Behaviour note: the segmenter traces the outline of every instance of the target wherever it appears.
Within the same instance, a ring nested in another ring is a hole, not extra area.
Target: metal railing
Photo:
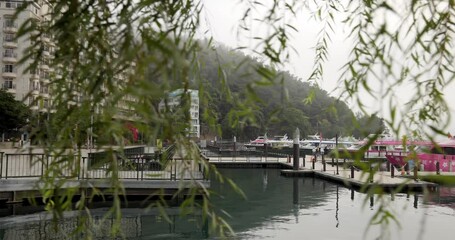
[[[259,162],[279,162],[281,159],[290,157],[290,154],[283,153],[277,152],[266,152],[258,150],[250,150],[230,151],[226,151],[220,150],[218,151],[208,150],[203,152],[204,156],[208,158],[212,161],[223,161],[230,160],[228,161]]]
[[[0,161],[0,179],[17,178],[34,178],[52,174],[58,175],[58,177],[65,178],[73,178],[78,176],[78,166],[74,163],[78,156],[69,155],[57,157],[41,154],[2,154]],[[48,171],[50,164],[53,164],[52,173]]]
[[[95,179],[107,179],[116,174],[118,179],[153,180],[168,180],[172,181],[181,180],[207,180],[206,176],[203,171],[202,165],[193,160],[175,159],[171,157],[158,159],[158,157],[152,154],[124,154],[112,156],[108,156],[104,159],[95,159],[88,157],[82,157],[75,155],[53,156],[42,154],[9,154],[1,153],[0,158],[0,179],[21,178],[30,178],[51,177],[84,180]]]

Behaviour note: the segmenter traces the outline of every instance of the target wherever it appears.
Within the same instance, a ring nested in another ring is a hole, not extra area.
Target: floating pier
[[[419,180],[419,177],[425,176],[436,173],[424,172],[417,172],[417,179],[412,173],[403,175],[395,173],[391,171],[374,171],[374,175],[367,171],[363,171],[357,168],[351,168],[352,162],[341,159],[337,163],[330,160],[326,161],[325,167],[320,157],[313,165],[312,156],[307,156],[300,160],[298,169],[294,169],[293,157],[271,158],[267,159],[263,158],[221,157],[210,158],[209,162],[220,168],[270,168],[281,169],[280,174],[285,177],[314,177],[326,180],[343,185],[347,187],[363,191],[367,191],[373,188],[381,189],[381,191],[394,191],[405,192],[412,191],[419,192],[425,189],[436,189],[439,185],[432,182]]]

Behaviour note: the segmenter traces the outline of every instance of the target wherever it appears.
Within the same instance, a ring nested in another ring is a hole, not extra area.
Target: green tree
[[[4,132],[15,129],[19,129],[25,126],[30,116],[30,111],[28,107],[23,103],[19,101],[15,100],[14,96],[10,93],[0,89],[0,132]]]

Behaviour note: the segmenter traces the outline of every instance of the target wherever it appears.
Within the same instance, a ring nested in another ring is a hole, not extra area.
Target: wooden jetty
[[[432,182],[419,180],[420,176],[426,176],[436,173],[424,172],[418,172],[416,180],[412,174],[400,175],[402,173],[394,174],[389,171],[374,171],[374,175],[367,171],[363,171],[357,168],[350,169],[351,163],[341,160],[333,164],[330,159],[326,160],[325,168],[321,157],[318,158],[313,167],[312,156],[306,156],[304,160],[301,157],[298,171],[293,169],[293,161],[292,157],[251,158],[239,157],[234,158],[230,157],[217,157],[208,159],[210,163],[222,168],[230,167],[237,168],[274,168],[281,169],[281,175],[285,177],[315,177],[343,185],[347,187],[357,189],[363,191],[367,191],[373,188],[378,188],[379,191],[398,191],[402,192],[413,191],[422,191],[425,189],[434,189],[440,185]],[[447,174],[455,176],[455,173],[445,173]]]

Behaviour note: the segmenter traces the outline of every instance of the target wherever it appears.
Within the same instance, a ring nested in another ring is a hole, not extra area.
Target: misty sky
[[[237,27],[244,11],[238,3],[238,1],[226,0],[206,0],[204,3],[204,13],[208,26],[203,31],[208,30],[206,36],[211,36],[217,41],[232,47],[246,46],[253,49],[257,47],[252,39],[255,36],[265,35],[270,30],[262,26],[256,25],[248,36],[238,35]],[[286,64],[285,69],[305,81],[307,80],[312,71],[315,54],[314,47],[317,41],[318,33],[323,26],[320,22],[313,20],[308,12],[301,12],[296,22],[291,22],[299,31],[292,34],[290,45],[295,48],[296,52],[292,52],[289,63]],[[334,27],[334,31],[331,35],[331,41],[329,45],[329,58],[324,67],[324,80],[318,83],[321,87],[333,96],[339,96],[341,87],[338,81],[341,73],[340,68],[345,64],[348,59],[350,50],[352,46],[352,42],[347,38],[349,29],[344,29],[343,25],[340,24]],[[389,113],[388,102],[379,100],[362,93],[361,95],[364,103],[371,109],[371,113],[378,112],[383,117],[388,119]],[[395,100],[395,104],[403,104],[408,100],[410,91],[404,86],[395,90],[399,93],[399,98]],[[455,86],[452,84],[444,90],[446,98],[449,102],[455,102]],[[452,124],[448,130],[454,135],[455,131],[455,121],[451,120]],[[348,104],[355,112],[356,110],[356,104]],[[377,86],[379,91],[379,82],[372,85]],[[337,18],[340,22],[342,17]]]

